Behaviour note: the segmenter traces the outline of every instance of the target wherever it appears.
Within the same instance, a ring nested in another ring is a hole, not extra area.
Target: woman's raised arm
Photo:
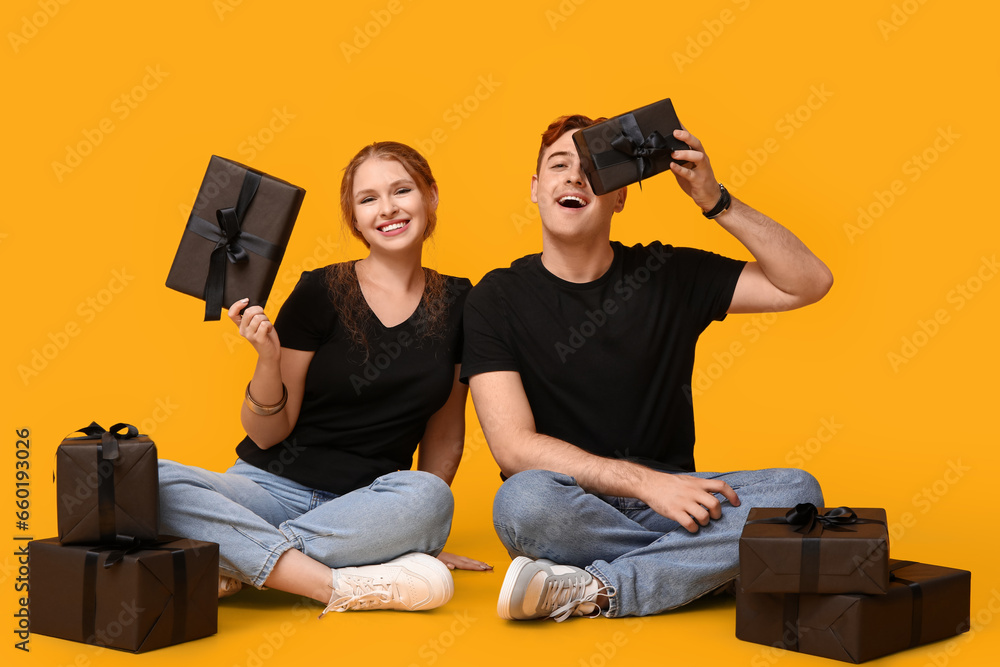
[[[297,420],[302,403],[306,374],[315,352],[282,348],[277,334],[272,324],[260,306],[249,307],[240,312],[246,306],[247,298],[233,304],[229,310],[229,317],[239,328],[240,335],[247,339],[259,355],[253,376],[247,388],[241,411],[241,422],[247,434],[262,449],[266,449],[284,440],[291,432]]]

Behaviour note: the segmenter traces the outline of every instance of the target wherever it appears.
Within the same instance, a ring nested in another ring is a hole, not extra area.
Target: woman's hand
[[[445,552],[442,552],[436,557],[440,560],[451,570],[457,569],[479,571],[493,571],[493,566],[478,560]]]
[[[260,306],[245,307],[250,299],[245,298],[232,304],[228,312],[229,317],[239,328],[239,333],[250,342],[262,360],[275,361],[280,360],[280,342],[277,334],[272,324]]]

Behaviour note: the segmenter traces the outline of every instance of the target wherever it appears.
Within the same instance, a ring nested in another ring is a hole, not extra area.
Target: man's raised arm
[[[791,310],[819,301],[832,287],[833,277],[827,266],[790,231],[764,214],[734,198],[728,209],[713,219],[739,240],[750,252],[756,261],[747,263],[738,281],[728,313],[774,312]],[[707,156],[700,141],[685,130],[675,130],[674,136],[688,144],[692,150],[675,151],[674,158],[690,161],[692,168],[673,163],[671,168],[681,188],[705,211],[710,211],[720,200],[720,189]]]

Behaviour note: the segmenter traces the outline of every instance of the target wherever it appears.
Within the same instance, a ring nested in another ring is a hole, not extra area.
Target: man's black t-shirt
[[[564,281],[547,271],[537,254],[518,259],[507,269],[492,270],[468,295],[465,313],[465,347],[461,374],[464,380],[477,374],[495,371],[518,371],[539,433],[552,436],[600,456],[632,459],[660,469],[694,471],[694,415],[689,392],[697,338],[711,321],[724,319],[745,262],[694,249],[652,243],[628,248],[613,241],[614,259],[608,271],[594,282],[580,284]]]
[[[455,366],[461,362],[463,304],[472,284],[465,278],[446,277],[446,322],[442,336],[426,336],[427,314],[422,305],[404,323],[386,328],[372,312],[368,352],[353,346],[340,322],[325,277],[325,268],[304,273],[274,322],[282,347],[316,352],[307,370],[303,403],[294,429],[285,441],[263,451],[248,436],[236,447],[239,457],[250,464],[314,488],[341,494],[365,486],[381,475],[411,468],[412,456],[423,435],[428,419],[445,404],[453,387]]]

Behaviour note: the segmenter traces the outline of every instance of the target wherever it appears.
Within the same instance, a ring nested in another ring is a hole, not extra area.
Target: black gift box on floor
[[[236,162],[217,156],[212,156],[166,282],[167,287],[206,300],[205,320],[219,320],[221,309],[227,308],[241,298],[248,297],[251,305],[265,305],[303,200],[304,189]]]
[[[57,483],[57,512],[59,539],[64,544],[109,544],[130,539],[155,540],[159,532],[159,496],[157,454],[155,445],[146,435],[140,435],[135,427],[127,424],[116,424],[108,432],[94,422],[79,431],[86,436],[65,438],[57,449],[56,461]]]
[[[673,137],[673,130],[682,128],[670,99],[665,99],[575,132],[573,137],[583,168],[595,194],[602,195],[662,172],[669,170],[672,151],[689,149],[688,145]]]
[[[904,561],[891,561],[892,579],[886,595],[836,594],[838,595],[749,593],[737,581],[736,620],[736,637],[742,640],[854,663],[859,663],[913,647],[951,637],[969,630],[971,575],[968,571]]]
[[[217,544],[163,536],[158,542],[131,548],[120,546],[64,546],[55,538],[34,541],[29,544],[30,570],[30,632],[38,634],[134,652],[143,652],[215,634],[217,630],[219,560]]]
[[[746,591],[758,593],[852,593],[883,594],[889,587],[889,549],[885,510],[878,508],[837,508],[829,510],[806,503],[793,508],[754,508],[750,511],[740,539],[739,550],[741,578]]]

